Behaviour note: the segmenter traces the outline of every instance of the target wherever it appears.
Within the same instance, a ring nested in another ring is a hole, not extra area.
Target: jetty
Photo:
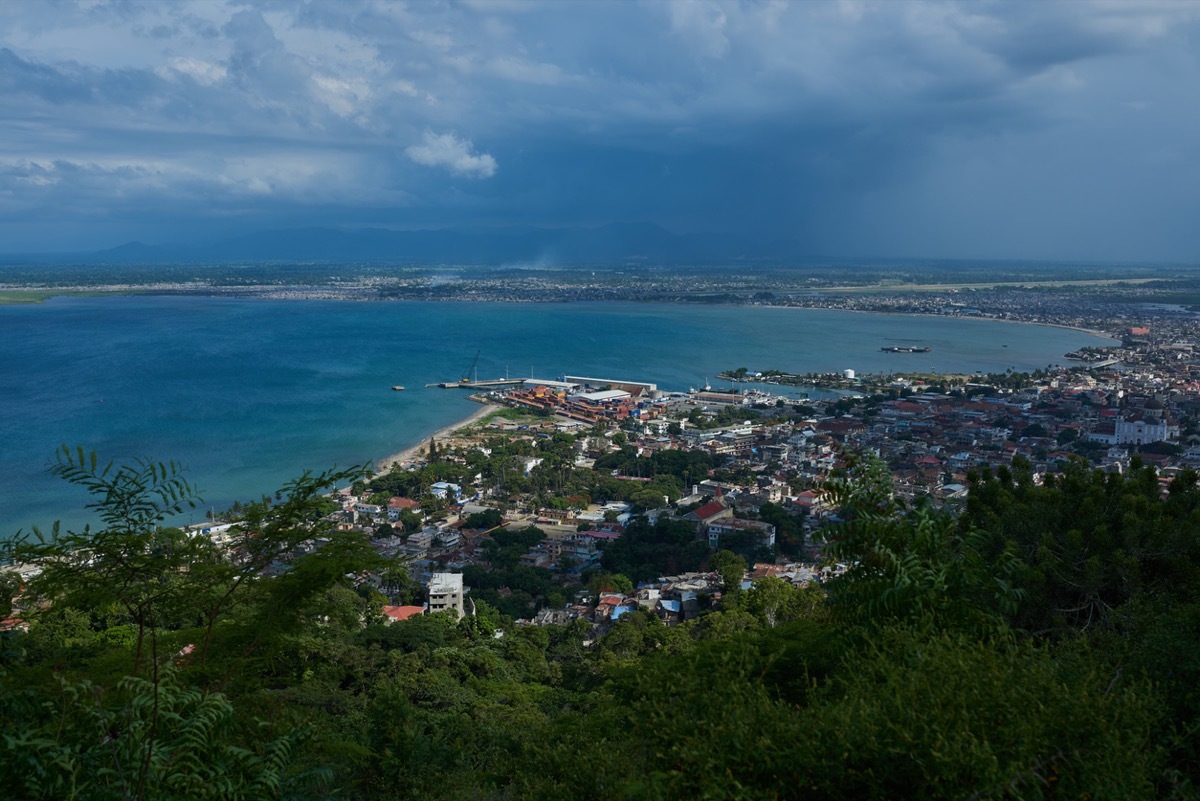
[[[478,380],[478,364],[481,350],[477,350],[470,365],[458,381],[448,382],[436,382],[425,384],[426,388],[434,387],[446,389],[460,388],[465,389],[486,389],[506,387],[513,387],[523,385],[527,379],[523,378],[512,378],[506,377],[502,379]]]
[[[426,389],[433,387],[447,389],[481,389],[517,386],[523,385],[528,379],[524,378],[498,378],[490,380],[464,380],[449,382],[438,382],[425,384]]]

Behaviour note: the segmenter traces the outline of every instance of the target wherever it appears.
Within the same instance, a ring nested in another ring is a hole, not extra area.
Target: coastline
[[[15,500],[0,511],[0,532],[47,525],[57,519],[74,528],[95,520],[82,508],[79,489],[40,469],[64,440],[115,458],[144,454],[180,458],[189,468],[189,478],[202,488],[207,506],[224,507],[285,485],[302,470],[374,461],[373,471],[427,445],[428,435],[481,408],[477,402],[462,403],[462,390],[415,390],[419,385],[454,375],[459,361],[482,342],[527,329],[529,306],[395,302],[340,304],[330,301],[292,305],[252,299],[144,296],[72,298],[45,305],[0,306],[5,372],[22,390],[7,398],[12,418],[24,423],[11,429],[0,465],[0,493]],[[594,325],[597,339],[528,337],[496,357],[496,363],[542,362],[590,372],[617,364],[667,388],[687,389],[702,377],[747,362],[746,347],[763,350],[762,365],[820,371],[808,362],[829,356],[829,370],[853,366],[863,373],[868,358],[874,370],[908,370],[943,362],[942,348],[924,358],[875,356],[881,343],[868,336],[854,348],[820,337],[829,325],[850,332],[911,326],[912,338],[939,331],[952,343],[959,337],[986,346],[990,341],[1026,342],[1032,355],[1028,364],[1010,362],[1008,352],[980,363],[974,346],[944,365],[968,373],[979,367],[1041,367],[1080,345],[1105,343],[1069,336],[1070,346],[1043,348],[1066,333],[1017,326],[980,337],[964,317],[913,317],[905,324],[902,314],[792,309],[792,313],[738,306],[705,306],[701,311],[677,305],[600,302],[549,305],[537,312],[547,330]],[[89,353],[67,394],[53,391],[62,369],[39,353]],[[694,319],[740,335],[719,337],[707,344],[715,355],[681,357],[697,343]],[[654,338],[656,349],[640,358],[608,361],[608,354],[628,350],[630,326]],[[140,320],[172,320],[172,325],[130,329],[125,318],[135,310]],[[164,348],[193,355],[186,364],[156,356]],[[111,343],[134,335],[135,347],[111,347]],[[445,329],[454,328],[463,341],[447,344]],[[406,393],[392,393],[388,387],[399,382],[413,387]],[[259,340],[269,332],[275,344],[269,353]],[[780,338],[780,331],[795,328],[796,337]]]
[[[217,298],[228,297],[228,292],[207,290],[196,291],[192,286],[167,286],[157,285],[148,287],[68,287],[55,289],[12,287],[0,288],[0,306],[13,305],[40,304],[57,297],[166,295]],[[1076,331],[1115,341],[1120,339],[1105,331],[1061,323],[969,315],[944,315],[925,312],[899,311],[759,303],[731,302],[712,304],[748,308],[785,309],[947,319],[978,320],[1026,325],[1044,326]],[[269,292],[262,295],[251,294],[237,297],[270,300],[381,300],[385,302],[406,302],[414,299],[404,297],[387,299],[298,292],[282,295]],[[493,300],[473,298],[442,298],[432,302],[493,303],[508,304],[531,303],[570,303],[570,300],[543,299],[509,299]],[[601,303],[612,302],[640,303],[644,302],[684,306],[690,305],[686,298],[647,301],[642,299],[632,297],[597,301]],[[830,293],[844,288],[822,289]],[[1156,279],[1137,279],[1145,282]]]
[[[875,315],[917,317],[939,319],[972,320],[1035,326],[1043,326],[1076,331],[1115,341],[1121,341],[1110,333],[1104,331],[1060,323],[970,315],[942,315],[925,312],[886,311],[882,310],[855,309],[760,304],[762,308],[803,310]]]
[[[442,428],[411,446],[384,458],[380,462],[374,475],[386,473],[395,465],[413,461],[420,452],[428,448],[430,442],[435,439],[444,440],[459,429],[466,427],[480,420],[496,411],[507,408],[501,404],[486,403],[463,419]]]

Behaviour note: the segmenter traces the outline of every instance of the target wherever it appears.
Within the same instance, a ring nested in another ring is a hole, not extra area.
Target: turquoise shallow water
[[[223,508],[234,500],[257,497],[301,472],[380,459],[471,413],[477,407],[458,391],[422,389],[424,383],[458,379],[479,349],[479,377],[577,375],[655,381],[664,389],[684,389],[736,366],[801,372],[852,369],[862,372],[1032,369],[1063,361],[1062,353],[1105,341],[1079,331],[987,321],[754,307],[653,305],[625,303],[531,304],[282,301],[184,297],[58,298],[39,305],[0,307],[0,537],[34,524],[83,523],[85,495],[47,474],[45,467],[60,443],[79,444],[107,458],[147,457],[182,461],[210,507]],[[928,344],[931,353],[898,355],[880,352],[888,344]],[[396,382],[410,388],[401,394],[389,390]]]

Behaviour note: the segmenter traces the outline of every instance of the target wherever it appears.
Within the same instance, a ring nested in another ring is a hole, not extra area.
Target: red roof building
[[[384,605],[381,611],[386,616],[393,622],[399,622],[424,613],[424,607],[408,605],[404,606],[398,606]]]
[[[689,513],[686,518],[701,523],[705,523],[723,516],[728,516],[731,512],[721,501],[713,500]]]
[[[398,509],[412,509],[420,507],[420,503],[412,499],[403,497],[391,497],[388,502],[388,507]]]

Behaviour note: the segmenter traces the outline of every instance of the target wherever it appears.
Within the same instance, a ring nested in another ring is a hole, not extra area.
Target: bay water
[[[920,371],[958,372],[1028,370],[1064,362],[1063,353],[1110,341],[1076,330],[986,320],[717,305],[698,306],[609,302],[559,304],[273,300],[170,296],[58,297],[41,304],[0,306],[0,537],[57,520],[76,528],[88,520],[85,492],[50,475],[46,467],[61,443],[96,451],[103,460],[141,457],[182,462],[204,503],[182,522],[201,521],[206,510],[260,497],[303,472],[379,461],[477,409],[462,390],[424,389],[426,383],[457,380],[472,367],[477,350],[479,378],[576,375],[657,382],[663,390],[684,390],[736,367],[802,373],[853,369],[861,373]],[[895,354],[881,351],[885,345],[929,346],[929,353]]]

